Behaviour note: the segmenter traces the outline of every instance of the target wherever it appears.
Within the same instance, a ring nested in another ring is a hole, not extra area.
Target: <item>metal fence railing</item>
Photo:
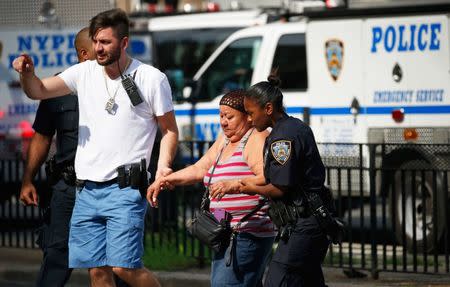
[[[319,144],[319,148],[326,168],[326,184],[330,186],[334,194],[338,215],[346,221],[348,230],[345,240],[342,244],[331,246],[324,264],[328,266],[351,269],[368,270],[375,279],[380,271],[444,274],[450,272],[449,256],[450,252],[449,218],[450,145]],[[202,245],[188,234],[185,224],[199,208],[202,192],[202,185],[178,188],[173,192],[164,192],[160,194],[160,207],[156,209],[150,208],[146,218],[146,248],[158,248],[169,245],[185,256],[197,258],[201,267],[211,255],[210,250]],[[39,225],[40,215],[38,208],[26,207],[19,204],[18,199],[23,162],[19,160],[0,160],[0,246],[4,247],[37,248],[32,230]],[[182,142],[180,146],[181,156],[179,162],[192,163],[205,152],[210,144],[203,142]],[[36,179],[38,190],[45,190],[44,174],[41,171]],[[177,169],[184,165],[180,164]]]

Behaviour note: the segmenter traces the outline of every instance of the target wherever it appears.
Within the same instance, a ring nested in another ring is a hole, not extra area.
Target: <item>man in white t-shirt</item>
[[[144,159],[149,163],[158,125],[162,133],[160,153],[155,178],[168,174],[175,154],[178,137],[178,132],[171,99],[171,91],[166,76],[158,70],[129,57],[126,52],[129,41],[129,22],[125,13],[118,8],[100,13],[91,19],[89,30],[96,54],[96,61],[88,61],[72,66],[58,76],[40,79],[35,75],[33,63],[30,57],[24,54],[14,60],[13,67],[20,75],[20,81],[25,92],[31,99],[45,99],[60,96],[74,92],[78,93],[79,109],[79,134],[75,165],[77,178],[84,182],[83,188],[78,191],[72,217],[69,244],[69,266],[73,268],[89,268],[92,286],[114,286],[113,272],[132,286],[159,286],[158,280],[142,265],[144,216],[147,208],[146,199],[133,184],[129,176],[124,182],[119,169],[131,177],[132,171]],[[139,172],[146,175],[142,167]]]

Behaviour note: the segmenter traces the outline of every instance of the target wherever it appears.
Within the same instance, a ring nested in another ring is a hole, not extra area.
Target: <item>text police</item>
[[[389,25],[386,27],[376,26],[372,27],[372,36],[371,53],[377,53],[379,49],[383,48],[387,52],[402,52],[419,50],[420,51],[429,50],[431,51],[440,49],[440,43],[441,23],[425,23],[421,24],[395,25]]]

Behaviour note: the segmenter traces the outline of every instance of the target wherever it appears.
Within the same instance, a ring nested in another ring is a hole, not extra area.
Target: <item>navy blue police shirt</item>
[[[32,128],[37,132],[43,135],[52,137],[56,132],[56,149],[55,160],[57,164],[64,162],[70,162],[74,160],[78,141],[78,123],[79,119],[78,106],[78,99],[76,95],[71,94],[65,96],[44,100],[41,101],[37,110],[36,117]]]
[[[264,147],[264,174],[267,182],[279,187],[283,187],[289,191],[298,191],[299,186],[305,191],[321,191],[325,180],[325,169],[319,154],[313,133],[310,127],[297,118],[291,117],[286,114],[277,121],[268,137],[266,139]]]

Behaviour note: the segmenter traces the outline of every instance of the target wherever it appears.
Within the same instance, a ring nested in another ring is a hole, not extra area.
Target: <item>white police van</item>
[[[425,167],[449,168],[450,114],[450,95],[449,18],[450,4],[436,4],[420,6],[359,9],[340,9],[325,11],[308,11],[295,22],[271,24],[240,30],[229,37],[204,64],[195,75],[193,84],[184,89],[189,100],[175,106],[177,119],[183,139],[212,140],[220,132],[218,108],[221,95],[231,89],[244,88],[266,79],[273,68],[278,68],[281,77],[285,108],[289,114],[301,118],[311,126],[319,143],[379,143],[446,144],[433,150],[414,146],[392,146],[390,151],[375,163],[378,168],[408,168],[415,164]],[[423,239],[422,227],[426,229],[429,247],[433,246],[434,229],[441,238],[445,221],[431,225],[433,219],[431,206],[435,205],[439,218],[445,218],[443,204],[448,198],[448,183],[444,182],[445,177],[439,173],[436,180],[438,194],[433,193],[433,181],[431,177],[417,175],[413,181],[407,180],[406,186],[414,184],[425,189],[426,197],[416,194],[416,205],[407,204],[405,215],[395,214],[395,224],[399,228],[406,221],[406,237],[409,243],[415,235],[418,245]],[[321,145],[321,154],[332,162],[345,161],[350,168],[362,162],[364,167],[369,167],[369,149],[365,147],[360,158],[357,145]],[[382,177],[380,172],[376,172],[380,188],[378,192],[386,196],[391,195],[389,186],[396,185],[399,191],[403,182],[397,177]],[[364,196],[368,196],[370,173],[361,174]],[[360,176],[352,173],[351,191],[359,190]],[[349,190],[348,182],[340,182],[336,177],[331,179],[331,184]],[[399,192],[389,201],[399,207],[402,203],[402,197]],[[413,230],[413,214],[420,231]],[[413,195],[408,193],[405,200],[411,202]],[[424,206],[428,207],[427,214],[423,214]]]
[[[279,18],[278,9],[267,9],[254,9],[235,11],[204,12],[173,14],[160,14],[135,13],[130,16],[131,22],[131,28],[130,32],[131,44],[129,51],[132,56],[143,62],[155,66],[167,75],[172,88],[174,100],[181,98],[185,78],[192,78],[195,72],[224,40],[230,35],[240,29],[257,25],[262,25]]]

